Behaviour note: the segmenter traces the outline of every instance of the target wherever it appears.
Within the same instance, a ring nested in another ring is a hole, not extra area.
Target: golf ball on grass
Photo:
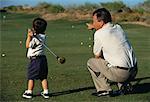
[[[2,53],[1,56],[4,57],[7,55],[4,53]]]
[[[88,47],[91,48],[92,47],[89,43]]]
[[[19,43],[21,47],[22,44],[22,41],[20,39]]]
[[[74,28],[76,26],[72,25],[71,28]]]
[[[91,37],[89,37],[89,40],[91,40]]]
[[[83,44],[83,42],[80,42],[81,47]]]
[[[3,19],[6,19],[6,16],[4,14]]]

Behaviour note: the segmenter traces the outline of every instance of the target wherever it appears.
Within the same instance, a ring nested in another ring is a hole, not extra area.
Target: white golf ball
[[[91,45],[89,43],[88,47],[91,48]]]
[[[3,52],[1,56],[4,57],[6,56]]]
[[[89,40],[91,40],[91,37],[89,37]]]
[[[20,39],[19,43],[22,44],[22,41]]]
[[[83,45],[83,42],[81,42],[80,45]]]
[[[73,24],[71,27],[74,28]]]
[[[7,18],[5,17],[7,16],[3,16],[3,19]]]

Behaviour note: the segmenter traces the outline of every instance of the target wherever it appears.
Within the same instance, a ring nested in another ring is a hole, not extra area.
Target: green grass
[[[81,88],[92,87],[94,86],[92,82],[90,74],[86,67],[86,63],[89,58],[93,56],[92,53],[92,48],[87,47],[90,43],[92,46],[92,41],[88,39],[92,36],[93,32],[86,29],[85,22],[87,21],[68,21],[64,20],[50,21],[48,22],[47,33],[47,45],[56,53],[61,56],[64,56],[67,60],[65,64],[61,65],[57,63],[55,58],[48,52],[46,54],[48,59],[49,73],[48,77],[49,85],[49,89],[51,93],[61,92],[61,95],[51,97],[50,99],[46,100],[41,97],[35,97],[30,100],[26,100],[21,97],[23,92],[26,88],[26,70],[28,61],[26,57],[25,38],[26,40],[26,29],[31,27],[32,20],[39,15],[14,14],[2,14],[1,19],[1,29],[0,34],[1,40],[0,38],[1,54],[5,53],[7,57],[0,57],[1,85],[0,91],[1,101],[19,101],[17,102],[23,101],[46,102],[44,101],[59,102],[100,102],[98,101],[107,102],[147,102],[150,100],[149,96],[150,96],[150,79],[143,80],[138,84],[140,85],[139,89],[145,87],[144,90],[137,93],[122,96],[112,97],[99,97],[99,98],[91,96],[91,93],[95,90],[93,89],[85,90],[68,94],[64,93],[69,91],[67,90],[72,90]],[[141,26],[137,25],[133,25],[125,24],[127,25],[122,25],[125,30],[128,34],[128,37],[133,46],[135,50],[136,55],[138,59],[139,71],[137,77],[141,78],[146,77],[150,77],[150,68],[149,70],[150,62],[150,54],[149,56],[150,48],[150,35],[149,37],[150,32],[148,27]],[[39,81],[36,81],[34,90],[34,94],[37,94],[41,89]],[[82,40],[84,42],[83,46],[79,45]],[[6,20],[2,19],[3,15],[6,15]],[[19,43],[20,39],[23,43],[21,47]],[[74,28],[71,28],[73,24]]]

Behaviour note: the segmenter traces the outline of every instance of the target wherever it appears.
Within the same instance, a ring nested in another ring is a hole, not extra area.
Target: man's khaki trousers
[[[133,71],[123,70],[125,69],[120,69],[115,66],[108,66],[109,63],[103,59],[99,58],[90,58],[87,63],[88,70],[90,71],[92,78],[96,88],[97,92],[100,91],[112,91],[112,90],[109,83],[108,84],[108,80],[115,81],[113,82],[118,82],[118,86],[119,88],[119,85],[121,88],[121,84],[120,86],[119,84],[120,83],[125,81],[130,77],[132,73],[134,73]],[[132,75],[133,76],[135,77],[135,75]]]

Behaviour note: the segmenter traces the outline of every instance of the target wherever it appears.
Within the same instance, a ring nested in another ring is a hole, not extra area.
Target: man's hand
[[[97,59],[101,57],[97,55],[95,55],[95,59],[96,57]]]
[[[93,24],[86,23],[86,25],[87,25],[89,30],[91,30],[95,29],[93,25]]]
[[[95,58],[99,58],[104,59],[103,52],[102,51],[97,55],[95,55]]]

